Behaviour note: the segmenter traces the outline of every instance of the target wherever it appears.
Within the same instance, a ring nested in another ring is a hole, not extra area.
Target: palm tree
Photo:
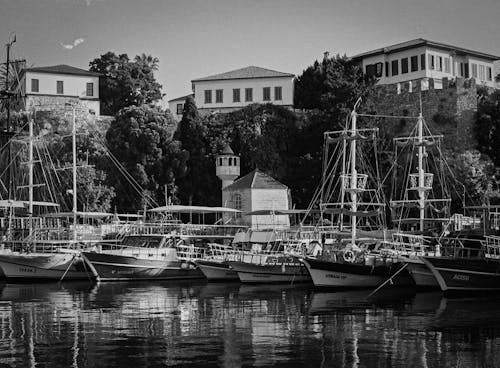
[[[141,53],[143,54],[135,56],[135,61],[143,64],[149,66],[152,70],[157,71],[158,69],[159,59],[156,57],[151,56],[153,55],[146,55],[145,53]]]

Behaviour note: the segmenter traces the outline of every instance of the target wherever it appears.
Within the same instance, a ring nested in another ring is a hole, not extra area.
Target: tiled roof
[[[288,187],[266,174],[262,172],[257,169],[244,176],[238,179],[233,183],[222,190],[253,189],[288,189]]]
[[[169,100],[168,102],[179,101],[184,101],[189,97],[194,97],[194,94],[190,94],[180,97]]]
[[[192,80],[192,82],[205,81],[225,80],[240,79],[266,78],[281,77],[294,77],[294,74],[280,72],[255,66],[249,66],[244,68],[234,70],[219,74],[209,76]]]
[[[96,76],[100,76],[100,73],[93,72],[83,69],[78,68],[63,64],[50,66],[42,67],[37,67],[27,68],[26,71],[42,73],[65,74],[73,75]]]
[[[234,155],[234,151],[232,149],[229,144],[226,144],[226,145],[223,150],[221,154],[224,155]]]
[[[395,52],[413,48],[421,46],[428,46],[446,50],[450,50],[458,53],[465,54],[473,55],[492,60],[499,60],[500,56],[493,55],[480,52],[464,48],[442,43],[432,41],[421,38],[412,40],[377,49],[359,54],[352,57],[352,59],[360,59],[364,57],[376,55],[381,54],[389,54]]]

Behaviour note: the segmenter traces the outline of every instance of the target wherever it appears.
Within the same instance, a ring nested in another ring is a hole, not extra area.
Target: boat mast
[[[73,180],[73,236],[73,241],[76,241],[76,237],[77,215],[77,189],[76,166],[76,128],[75,107],[73,104],[72,108],[73,108],[72,114],[73,112],[72,121],[72,156],[73,164],[72,168]]]
[[[29,227],[29,236],[30,242],[32,241],[33,229],[32,219],[33,215],[33,157],[33,117],[29,121],[29,159],[28,163],[29,177],[29,200],[28,205]]]
[[[351,119],[352,123],[351,128],[351,137],[352,137],[350,154],[351,168],[351,179],[350,183],[351,195],[351,211],[354,213],[351,217],[351,246],[355,246],[356,236],[356,227],[357,217],[355,214],[357,210],[357,181],[356,158],[356,125],[357,115],[354,109],[351,114]]]
[[[423,232],[424,230],[425,208],[425,190],[426,192],[425,183],[425,174],[423,165],[423,161],[425,154],[425,149],[423,141],[423,119],[421,111],[419,114],[417,125],[418,123],[418,140],[417,138],[418,146],[418,184],[419,206],[419,213],[420,231]]]

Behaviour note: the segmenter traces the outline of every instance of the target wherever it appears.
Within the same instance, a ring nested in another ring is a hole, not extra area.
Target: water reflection
[[[0,285],[0,367],[72,367],[207,366],[240,367],[246,366],[367,367],[472,367],[495,366],[500,359],[500,297],[447,299],[436,293],[416,293],[406,290],[386,290],[367,300],[367,291],[335,292],[312,291],[310,286],[249,286],[236,284],[176,283],[84,283],[17,285]]]

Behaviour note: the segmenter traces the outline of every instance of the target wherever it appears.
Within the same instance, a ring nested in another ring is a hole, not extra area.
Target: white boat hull
[[[228,267],[230,266],[225,263],[213,261],[199,260],[194,262],[209,281],[239,281],[238,273]]]
[[[242,262],[229,262],[230,266],[237,272],[239,278],[242,283],[288,283],[311,282],[311,278],[304,266],[300,264],[283,264],[261,265]]]
[[[84,262],[79,254],[63,253],[35,253],[25,254],[11,253],[9,254],[0,254],[0,266],[7,280],[18,281],[48,281],[71,280],[87,280],[95,278],[91,270]]]

